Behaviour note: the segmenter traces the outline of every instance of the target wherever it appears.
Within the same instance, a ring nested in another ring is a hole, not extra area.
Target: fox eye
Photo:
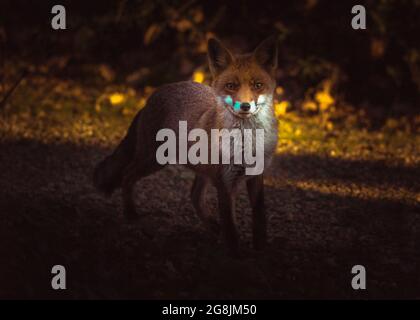
[[[259,82],[255,82],[257,83],[254,83],[254,88],[257,90],[259,90],[263,88],[263,83]]]
[[[225,84],[225,88],[230,91],[234,91],[236,88],[236,87],[235,83],[231,82]]]

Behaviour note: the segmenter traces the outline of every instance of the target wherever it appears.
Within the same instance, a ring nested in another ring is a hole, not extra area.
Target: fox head
[[[273,36],[264,41],[251,53],[239,55],[234,55],[219,41],[213,38],[208,41],[208,57],[210,70],[213,78],[212,86],[218,96],[226,107],[237,116],[243,118],[247,118],[257,114],[263,108],[272,107],[272,100],[276,84],[274,75],[277,67],[277,38]]]

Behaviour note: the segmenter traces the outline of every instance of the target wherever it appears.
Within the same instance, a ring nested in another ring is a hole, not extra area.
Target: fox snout
[[[247,102],[242,102],[244,103],[241,103],[240,107],[241,111],[248,112],[251,108],[251,104]]]
[[[248,100],[250,101],[244,100],[246,101],[237,100],[235,101],[230,95],[225,97],[224,102],[225,103],[227,108],[231,108],[229,109],[235,114],[241,117],[242,116],[246,116],[248,117],[254,114],[262,107],[266,104],[266,97],[263,95],[259,95],[257,99],[258,100]]]

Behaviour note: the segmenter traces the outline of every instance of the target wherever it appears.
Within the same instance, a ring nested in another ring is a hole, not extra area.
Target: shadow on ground
[[[397,199],[381,194],[371,199],[360,197],[358,186],[394,186],[418,192],[418,169],[390,166],[380,162],[349,161],[311,156],[282,156],[277,158],[268,175],[279,184],[267,184],[266,199],[269,213],[270,245],[266,251],[257,253],[250,250],[250,211],[243,191],[238,200],[238,222],[243,244],[243,258],[235,260],[228,257],[217,237],[204,231],[193,211],[188,196],[193,174],[183,168],[171,167],[145,179],[138,186],[138,209],[145,216],[133,225],[122,220],[119,193],[108,199],[97,194],[90,183],[92,168],[109,150],[68,144],[47,145],[28,140],[3,142],[0,146],[0,252],[2,259],[0,267],[0,298],[268,298],[420,298],[419,255],[420,225],[418,204],[408,199]],[[352,192],[344,195],[333,188],[330,192],[304,189],[292,182],[308,181],[337,183],[352,183]],[[57,264],[65,265],[67,272],[67,290],[59,292],[50,289],[51,267]],[[367,291],[354,291],[351,287],[351,267],[357,263],[367,267]],[[209,205],[215,207],[215,198],[211,195]]]

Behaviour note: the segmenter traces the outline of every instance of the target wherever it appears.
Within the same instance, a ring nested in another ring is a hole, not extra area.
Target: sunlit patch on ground
[[[405,202],[414,205],[420,204],[420,193],[402,187],[394,186],[372,186],[362,183],[346,182],[342,181],[338,182],[330,181],[327,178],[323,181],[312,181],[308,179],[304,181],[291,180],[286,180],[270,176],[265,179],[265,185],[277,188],[291,187],[295,187],[306,191],[320,193],[326,195],[335,195],[343,197],[354,197],[369,200],[391,200]]]

